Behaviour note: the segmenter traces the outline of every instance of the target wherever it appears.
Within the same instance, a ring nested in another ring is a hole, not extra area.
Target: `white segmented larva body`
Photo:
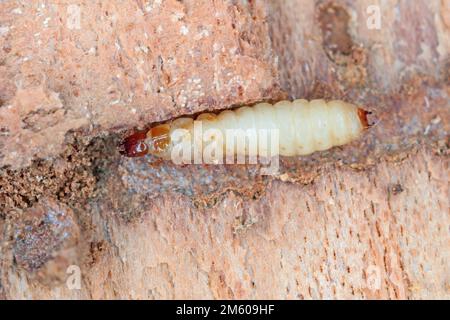
[[[266,151],[259,148],[250,148],[246,145],[240,149],[227,139],[227,131],[234,128],[238,138],[246,138],[247,130],[253,130],[257,132],[274,129],[279,131],[279,145],[278,154],[284,156],[308,155],[316,151],[320,151],[345,144],[357,139],[368,125],[366,116],[367,112],[352,104],[336,100],[327,102],[323,100],[313,100],[309,102],[302,99],[291,101],[281,101],[273,105],[266,103],[260,103],[250,107],[241,107],[235,110],[226,110],[218,114],[205,113],[198,116],[195,121],[191,118],[182,118],[154,127],[148,131],[146,142],[150,153],[165,157],[169,156],[175,141],[180,141],[180,136],[176,137],[177,129],[184,129],[183,134],[187,137],[194,137],[194,123],[201,120],[202,129],[204,133],[211,129],[213,134],[203,137],[201,142],[197,139],[192,139],[191,143],[193,147],[203,148],[220,134],[223,138],[223,151],[238,154],[243,154],[251,156],[267,155]]]
[[[346,144],[359,137],[364,128],[358,115],[358,108],[350,104],[339,101],[331,101],[327,103],[323,100],[314,100],[310,102],[303,100],[294,100],[293,102],[287,101],[282,101],[273,105],[266,103],[260,103],[252,107],[243,107],[233,111],[224,111],[217,116],[217,120],[203,120],[203,130],[210,128],[216,128],[224,131],[228,129],[279,129],[279,154],[283,156],[308,155],[314,152],[328,149],[334,146]]]

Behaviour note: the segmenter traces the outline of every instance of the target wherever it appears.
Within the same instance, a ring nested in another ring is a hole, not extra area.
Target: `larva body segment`
[[[313,100],[309,102],[302,99],[291,101],[281,101],[273,105],[266,103],[259,103],[252,107],[242,107],[235,110],[225,110],[217,115],[208,113],[202,114],[196,118],[196,122],[201,120],[202,132],[210,132],[198,140],[194,138],[194,120],[190,118],[180,118],[149,130],[145,142],[148,146],[149,153],[168,158],[176,144],[184,139],[190,141],[192,148],[201,149],[213,142],[218,143],[223,147],[224,154],[243,154],[247,156],[264,156],[268,154],[263,145],[252,149],[247,143],[239,148],[234,141],[227,139],[227,132],[234,130],[235,138],[250,141],[249,132],[256,132],[258,140],[262,138],[260,132],[278,131],[279,143],[278,154],[284,156],[308,155],[316,151],[320,151],[345,144],[357,139],[368,125],[366,116],[367,112],[351,104],[341,101],[335,100],[327,102],[323,100]],[[128,138],[135,143],[136,139]],[[179,129],[183,129],[181,135]],[[133,149],[130,145],[127,149]]]

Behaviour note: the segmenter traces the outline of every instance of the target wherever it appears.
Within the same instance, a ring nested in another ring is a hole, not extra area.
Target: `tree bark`
[[[450,34],[449,1],[313,1],[307,0],[239,2],[220,1],[135,1],[99,2],[100,11],[80,2],[84,26],[90,26],[90,33],[72,34],[63,26],[68,9],[57,5],[39,9],[35,3],[24,8],[18,1],[5,2],[0,14],[1,79],[0,136],[1,153],[0,276],[0,298],[11,298],[256,299],[423,299],[450,298],[448,147],[450,78],[449,69]],[[278,175],[261,177],[258,166],[179,166],[152,158],[126,159],[116,151],[122,137],[134,128],[178,116],[206,110],[213,111],[262,100],[279,100],[285,97],[343,99],[373,112],[370,120],[375,123],[360,140],[343,147],[301,158],[282,158]],[[26,38],[39,32],[50,40],[60,37],[53,51],[27,45]],[[48,27],[22,23],[20,31],[12,27],[21,21],[9,19],[21,11],[48,22]],[[71,81],[63,66],[69,66],[75,80]],[[144,81],[149,81],[152,89],[146,93]],[[158,26],[170,31],[161,35]],[[30,148],[21,147],[30,139]]]

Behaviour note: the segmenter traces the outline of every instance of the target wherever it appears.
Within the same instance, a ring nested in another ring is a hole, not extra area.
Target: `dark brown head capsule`
[[[147,154],[149,150],[148,146],[145,142],[146,136],[146,131],[139,131],[129,136],[123,141],[122,146],[121,153],[128,157],[141,157]]]

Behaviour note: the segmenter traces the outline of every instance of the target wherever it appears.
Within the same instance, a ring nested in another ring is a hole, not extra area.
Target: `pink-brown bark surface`
[[[0,2],[0,298],[86,298],[191,299],[214,298],[238,299],[381,298],[403,299],[450,298],[449,169],[450,1],[434,0],[347,1],[343,0],[241,1],[145,0],[97,1],[6,1]],[[285,98],[328,98],[347,100],[373,112],[370,119],[376,123],[361,139],[346,146],[300,158],[281,158],[279,175],[262,177],[256,165],[195,165],[182,167],[149,157],[129,160],[118,153],[118,146],[126,134],[166,119],[262,101],[275,101]],[[67,283],[69,266],[80,268],[80,289],[75,289]],[[380,29],[367,26],[373,4],[380,9]]]

